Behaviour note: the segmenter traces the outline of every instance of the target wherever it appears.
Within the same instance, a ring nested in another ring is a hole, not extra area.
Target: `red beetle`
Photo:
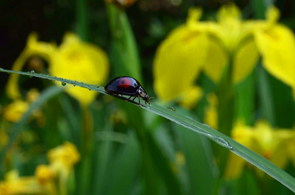
[[[130,100],[132,96],[133,97],[132,101],[133,101],[137,98],[139,98],[139,105],[141,105],[140,102],[140,96],[146,103],[150,104],[150,99],[151,99],[145,90],[137,80],[131,77],[125,76],[121,76],[123,77],[117,77],[108,82],[104,89],[109,94],[114,96],[123,95],[131,96],[127,99]]]

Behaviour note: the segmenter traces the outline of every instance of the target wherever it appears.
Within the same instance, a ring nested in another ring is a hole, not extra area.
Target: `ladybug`
[[[126,100],[130,100],[132,96],[133,97],[132,101],[133,101],[137,98],[139,98],[139,104],[141,107],[140,101],[140,97],[145,101],[145,105],[146,103],[150,104],[150,99],[151,99],[145,90],[137,80],[131,77],[125,76],[120,76],[122,77],[117,77],[108,82],[106,86],[104,88],[107,93],[114,96],[120,96],[124,95],[131,96]]]

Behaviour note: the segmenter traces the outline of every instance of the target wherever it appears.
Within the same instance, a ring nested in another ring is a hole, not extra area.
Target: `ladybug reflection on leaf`
[[[126,100],[130,100],[132,96],[133,97],[132,101],[133,101],[137,98],[139,98],[139,105],[141,105],[140,102],[140,96],[146,103],[150,104],[150,98],[146,91],[145,90],[137,80],[131,77],[124,76],[122,77],[117,77],[108,82],[104,89],[109,94],[115,96],[120,96],[124,95],[131,96]]]

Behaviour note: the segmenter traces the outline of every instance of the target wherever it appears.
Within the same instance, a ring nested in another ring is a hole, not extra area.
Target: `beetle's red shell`
[[[124,77],[120,79],[119,82],[119,87],[122,87],[127,88],[132,87],[132,83],[133,83],[131,79],[130,78],[126,78]]]
[[[149,97],[145,90],[137,80],[131,77],[124,76],[122,77],[117,77],[108,82],[106,86],[105,87],[105,91],[109,94],[116,96],[121,95],[126,95],[130,96],[128,100],[132,97],[134,97],[132,101],[137,97],[142,97],[145,101],[145,102],[149,103]],[[139,99],[139,103],[140,105],[140,101]]]
[[[140,86],[141,86],[137,80],[131,77],[126,77],[126,76],[124,77],[117,77],[108,82],[106,86],[105,85],[105,90],[109,93],[127,95],[137,95],[138,92],[137,91],[139,87]]]

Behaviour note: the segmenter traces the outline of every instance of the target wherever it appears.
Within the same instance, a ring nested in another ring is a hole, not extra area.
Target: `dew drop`
[[[211,136],[215,142],[226,148],[230,150],[233,150],[233,148],[229,142],[223,138],[219,137],[220,136],[211,135]]]
[[[33,70],[31,70],[30,73],[34,74],[36,72]]]
[[[172,111],[175,111],[175,109],[176,108],[172,107],[167,108]]]
[[[101,86],[97,85],[96,84],[96,88],[99,88]]]
[[[66,86],[66,83],[64,82],[62,82],[62,86]]]

